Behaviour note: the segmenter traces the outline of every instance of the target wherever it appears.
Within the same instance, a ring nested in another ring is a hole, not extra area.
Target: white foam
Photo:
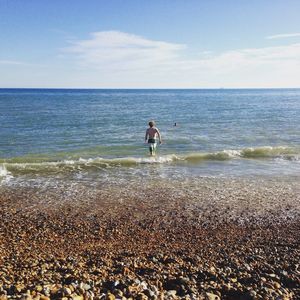
[[[73,160],[64,160],[63,163],[67,165],[74,165],[75,163],[75,161]]]
[[[171,155],[158,156],[150,157],[130,157],[110,158],[112,159],[99,157],[86,159],[82,158],[81,158],[77,161],[82,164],[98,164],[96,163],[105,164],[114,164],[118,165],[118,164],[122,165],[131,164],[160,164],[172,162],[180,159],[179,157],[173,154],[169,154]]]
[[[1,165],[3,166],[0,166],[0,183],[6,183],[10,181],[13,177],[11,173],[6,169],[5,165]]]
[[[231,158],[241,157],[241,151],[239,150],[224,150],[223,152],[229,156]]]
[[[179,159],[176,155],[172,154],[171,155],[159,156],[152,157],[146,158],[140,158],[136,160],[138,163],[145,164],[150,164],[152,163],[157,164],[170,163],[176,160],[180,160]]]

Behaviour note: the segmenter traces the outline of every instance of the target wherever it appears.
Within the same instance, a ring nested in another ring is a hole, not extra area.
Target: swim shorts
[[[152,153],[153,155],[156,149],[156,144],[157,146],[156,141],[155,139],[150,139],[152,138],[148,139],[149,149],[149,150],[152,156]]]
[[[149,144],[155,144],[156,142],[156,140],[152,138],[149,138],[148,141]]]

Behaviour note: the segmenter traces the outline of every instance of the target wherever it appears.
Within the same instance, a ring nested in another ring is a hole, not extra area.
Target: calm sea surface
[[[225,89],[213,90],[104,90],[36,89],[0,89],[0,181],[2,185],[23,182],[35,183],[42,179],[70,180],[74,182],[117,182],[129,179],[153,178],[175,180],[198,177],[219,177],[276,176],[298,177],[300,173],[300,89],[229,90]],[[150,158],[144,136],[148,121],[154,119],[162,135],[163,141],[155,158]]]

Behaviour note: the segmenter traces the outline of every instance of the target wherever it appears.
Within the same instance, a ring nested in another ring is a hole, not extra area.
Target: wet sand
[[[298,182],[285,183],[279,182],[234,181],[214,182],[209,180],[204,183],[193,182],[189,185],[139,186],[134,189],[127,186],[106,186],[92,191],[84,187],[68,188],[39,188],[1,187],[0,198],[1,223],[0,232],[0,299],[166,299],[300,299],[300,188]]]

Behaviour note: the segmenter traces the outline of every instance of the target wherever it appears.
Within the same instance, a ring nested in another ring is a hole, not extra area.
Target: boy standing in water
[[[149,127],[146,131],[145,138],[145,142],[148,142],[149,146],[150,155],[152,156],[155,155],[156,145],[156,137],[158,136],[159,141],[160,145],[162,143],[161,136],[159,130],[155,127],[155,123],[154,121],[150,121],[149,123]]]

